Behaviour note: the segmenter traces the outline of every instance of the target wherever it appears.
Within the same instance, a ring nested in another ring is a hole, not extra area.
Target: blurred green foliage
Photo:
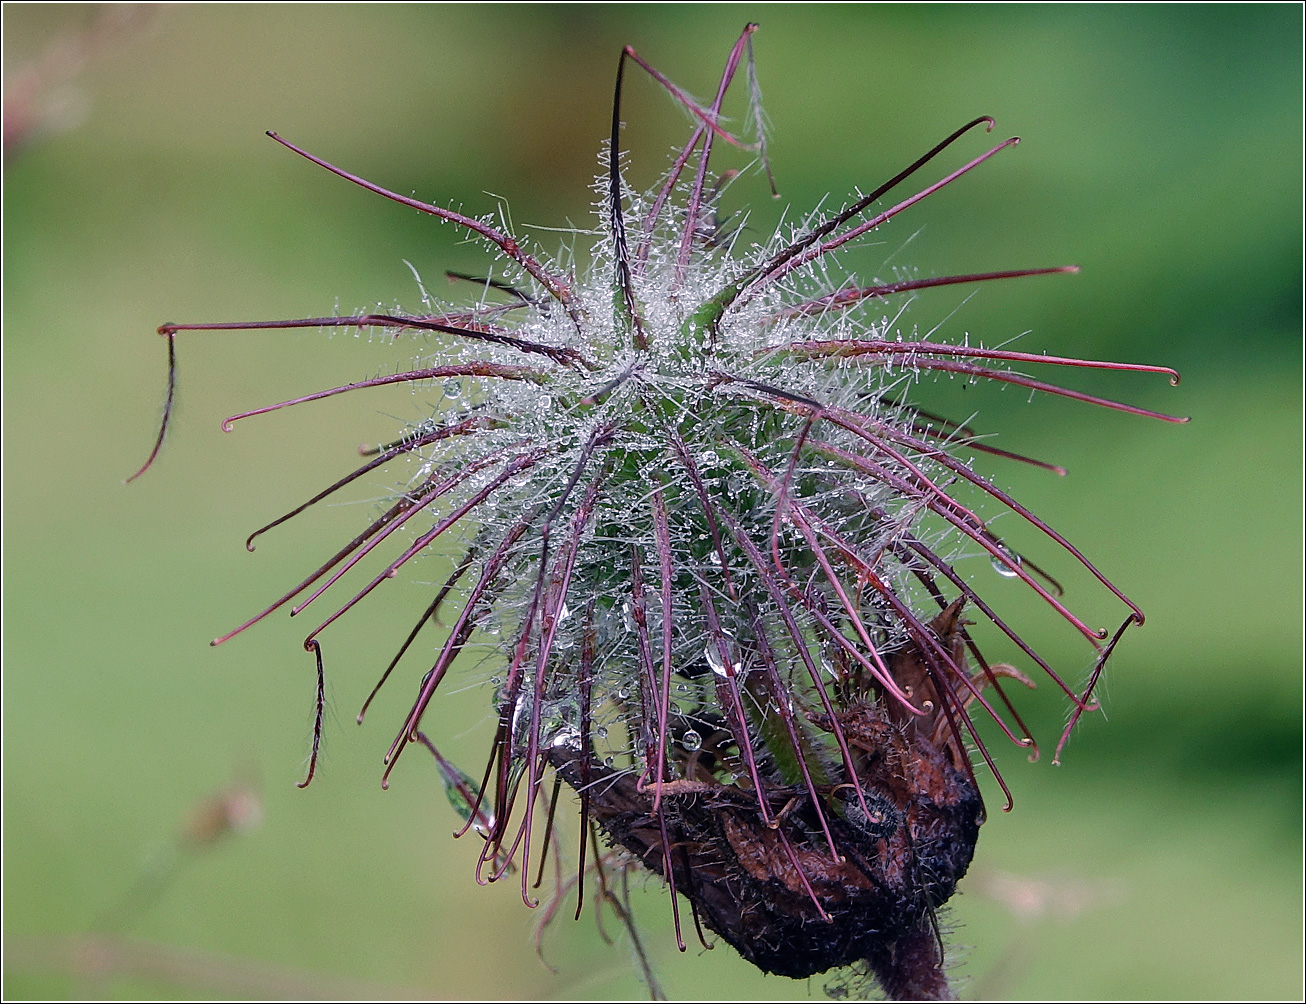
[[[1017,810],[991,813],[973,872],[949,914],[971,993],[1034,999],[1301,997],[1301,11],[1296,5],[1175,7],[569,6],[161,7],[105,31],[100,8],[5,4],[6,124],[17,73],[35,65],[45,75],[26,108],[34,125],[4,167],[4,913],[7,939],[84,933],[125,894],[195,803],[236,776],[262,778],[265,824],[199,855],[117,929],[140,940],[236,958],[234,977],[272,963],[312,974],[325,994],[494,998],[639,996],[628,947],[605,947],[590,921],[557,920],[544,941],[557,976],[531,958],[530,915],[513,889],[473,883],[474,836],[459,840],[436,773],[414,758],[383,796],[378,762],[410,694],[403,683],[379,701],[361,730],[350,719],[430,588],[404,580],[326,639],[332,704],[323,774],[307,792],[295,791],[311,721],[312,660],[297,649],[303,626],[278,619],[218,650],[204,644],[263,605],[352,533],[364,505],[327,508],[245,554],[243,535],[345,471],[354,444],[385,439],[426,404],[422,395],[325,402],[219,433],[225,414],[402,365],[410,349],[306,332],[183,337],[178,424],[157,468],[127,489],[120,482],[146,454],[163,384],[162,322],[305,316],[419,300],[408,270],[479,269],[486,255],[453,231],[314,170],[261,135],[268,128],[379,183],[480,214],[507,197],[516,223],[586,226],[618,52],[628,41],[690,91],[707,93],[745,16],[762,23],[755,41],[783,204],[799,211],[877,184],[966,119],[988,113],[1023,144],[886,227],[848,262],[872,275],[889,259],[931,274],[1078,262],[1083,273],[923,296],[908,319],[996,344],[1029,331],[1022,348],[1177,365],[1184,383],[1096,377],[1078,386],[1194,417],[1182,428],[984,388],[938,387],[937,406],[1003,431],[1002,445],[1066,464],[1069,478],[994,466],[998,479],[1086,550],[1150,615],[1122,644],[1104,692],[1109,715],[1083,724],[1060,769],[1004,756]],[[231,985],[156,966],[113,972],[48,962],[30,939],[7,946],[6,997],[232,995]],[[670,994],[691,999],[820,996],[820,987],[760,977],[723,947],[677,957],[664,898],[654,881],[639,903],[648,943]],[[634,80],[625,113],[632,183],[652,183],[686,118],[649,81]],[[462,763],[478,763],[487,738],[486,668],[468,667],[425,724]],[[1033,639],[1074,675],[1087,656],[1012,585],[1008,600]],[[766,235],[780,214],[759,181],[747,183],[751,230]],[[1066,707],[1039,691],[1027,716],[1045,738],[1057,734]],[[1104,622],[1118,613],[1075,579],[1071,594]],[[439,581],[449,561],[432,556],[415,577]],[[97,42],[80,62],[67,55],[89,31]],[[545,250],[563,236],[534,231]]]

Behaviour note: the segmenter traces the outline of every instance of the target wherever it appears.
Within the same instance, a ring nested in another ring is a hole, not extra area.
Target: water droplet
[[[457,398],[461,394],[462,388],[462,383],[460,379],[454,378],[449,378],[443,381],[443,392],[446,397],[451,398]]]
[[[690,729],[684,733],[682,740],[682,744],[686,750],[693,751],[699,750],[702,746],[702,737],[696,730]]]
[[[715,451],[709,450],[703,453],[699,459],[700,466],[705,469],[714,467],[718,465],[720,461],[718,454]]]
[[[608,738],[608,730],[606,726],[598,726],[595,731],[595,736],[600,740]]]
[[[724,635],[725,643],[729,664],[722,658],[721,648],[715,640],[709,642],[704,651],[705,659],[714,674],[721,677],[727,677],[735,673],[735,665],[737,661],[734,656],[732,641],[729,635]]]
[[[1011,563],[1010,565],[997,555],[992,556],[991,563],[995,571],[1000,575],[1007,578],[1015,578],[1019,574],[1017,570],[1022,563],[1020,556],[1013,553],[1004,551],[1003,553]],[[1017,566],[1014,569],[1011,565]]]

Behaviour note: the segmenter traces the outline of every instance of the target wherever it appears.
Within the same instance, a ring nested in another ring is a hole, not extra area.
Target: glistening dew
[[[560,881],[546,915],[574,888],[579,914],[587,881],[630,926],[618,876],[643,867],[665,880],[682,950],[684,904],[699,938],[711,929],[762,970],[801,979],[840,965],[863,968],[894,998],[947,996],[936,914],[969,866],[984,813],[972,759],[1002,781],[974,721],[988,715],[1012,743],[1038,751],[1003,685],[1044,673],[1073,708],[1056,752],[1086,710],[1111,650],[1142,612],[1063,537],[971,465],[976,452],[1062,470],[1006,451],[912,402],[922,376],[936,373],[999,382],[1166,421],[1179,419],[1060,387],[1010,367],[1082,367],[1177,375],[1165,367],[1071,359],[901,336],[889,303],[930,287],[1075,271],[1075,267],[1031,268],[865,284],[839,271],[840,250],[1017,142],[1008,138],[946,173],[929,166],[944,152],[993,128],[987,116],[970,121],[885,183],[835,213],[818,212],[759,243],[721,206],[738,172],[711,170],[716,148],[734,146],[767,168],[749,24],[733,47],[711,104],[697,103],[629,48],[622,53],[589,264],[580,276],[528,246],[492,216],[473,218],[385,190],[270,134],[287,148],[340,177],[468,231],[488,245],[492,259],[469,305],[439,305],[423,288],[424,312],[161,326],[169,348],[169,392],[152,464],[165,436],[174,395],[176,334],[188,330],[342,327],[430,335],[434,349],[410,370],[319,391],[230,417],[223,427],[272,410],[390,384],[440,386],[444,406],[292,512],[254,532],[247,542],[400,457],[421,462],[374,519],[269,607],[213,643],[224,642],[275,611],[322,613],[303,644],[316,657],[318,713],[306,786],[315,772],[324,703],[323,632],[358,604],[385,602],[386,582],[428,548],[459,549],[454,572],[421,613],[376,687],[397,670],[417,695],[385,758],[385,781],[414,741],[429,749],[466,824],[483,838],[478,879],[515,878],[530,906],[545,853],[560,853],[559,782],[573,788],[581,817],[575,877]],[[503,664],[491,683],[497,726],[486,763],[469,772],[447,760],[421,728],[424,713],[461,653],[488,638],[497,639]],[[692,115],[694,131],[657,187],[639,197],[625,186],[619,145],[622,75],[640,66]],[[965,550],[985,554],[1084,639],[1094,665],[1086,685],[1071,686],[954,567]],[[1084,623],[1040,566],[1010,549],[963,499],[981,496],[1035,528],[1122,602],[1124,621],[1114,634]],[[743,134],[727,130],[721,102],[741,68],[751,96]],[[969,629],[974,624],[1018,654],[1023,668],[986,660]],[[418,641],[444,603],[448,637],[433,646]],[[885,197],[921,172],[929,182],[898,202]],[[390,561],[372,577],[355,570],[374,550]]]

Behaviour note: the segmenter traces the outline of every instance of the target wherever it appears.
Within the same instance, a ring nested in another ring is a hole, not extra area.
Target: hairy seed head
[[[1083,367],[1175,374],[1163,367],[1090,361],[902,337],[899,314],[909,297],[932,287],[1077,271],[1068,265],[865,283],[840,271],[840,250],[1017,142],[1008,138],[946,170],[933,162],[994,126],[986,116],[970,121],[887,182],[837,212],[818,212],[756,244],[721,205],[739,172],[710,169],[713,150],[730,145],[767,167],[748,26],[732,48],[713,103],[698,105],[629,48],[623,51],[587,269],[575,276],[497,225],[394,194],[272,136],[330,172],[474,233],[495,252],[488,276],[468,279],[480,292],[465,305],[439,303],[423,288],[423,312],[162,327],[172,362],[180,330],[327,326],[428,334],[434,348],[407,371],[324,390],[229,418],[226,425],[278,408],[392,383],[440,387],[443,408],[371,452],[369,461],[248,540],[400,457],[416,462],[388,505],[318,569],[221,643],[276,610],[322,610],[304,646],[317,657],[319,716],[310,781],[321,732],[324,630],[426,550],[457,541],[463,555],[385,671],[384,682],[451,594],[462,597],[446,639],[427,656],[411,710],[386,754],[386,779],[414,740],[428,747],[467,826],[485,839],[477,875],[493,881],[518,866],[524,899],[554,833],[559,778],[579,795],[581,824],[579,872],[557,895],[591,875],[624,920],[629,913],[612,891],[612,871],[643,866],[666,879],[680,936],[678,893],[694,915],[765,971],[801,978],[841,965],[864,965],[893,997],[946,995],[934,916],[969,866],[984,811],[971,762],[974,753],[998,776],[974,719],[990,716],[1013,743],[1038,752],[1002,681],[1034,685],[1023,670],[984,658],[968,626],[984,621],[1067,695],[1077,721],[1117,640],[1143,614],[1067,540],[972,467],[977,451],[1064,471],[990,446],[969,424],[942,419],[914,403],[923,377],[940,373],[1003,383],[1160,419],[1173,418],[1059,387],[1025,369]],[[500,647],[502,667],[495,679],[496,734],[480,779],[448,761],[421,729],[424,712],[462,652],[489,637]],[[645,69],[694,117],[694,132],[660,183],[644,196],[627,191],[618,145],[622,75],[632,65]],[[1095,653],[1087,687],[1072,689],[954,566],[959,552],[984,552],[1003,575],[1020,580]],[[1113,637],[1079,619],[1043,569],[1005,544],[965,499],[980,495],[1031,524],[1124,603],[1127,618]],[[721,100],[742,65],[752,94],[746,137],[725,130]],[[354,567],[376,548],[391,559],[380,575],[359,578]]]

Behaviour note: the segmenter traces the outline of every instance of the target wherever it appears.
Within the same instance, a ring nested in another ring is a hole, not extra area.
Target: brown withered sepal
[[[763,971],[800,979],[837,967],[865,962],[889,994],[897,999],[947,996],[933,912],[950,897],[972,858],[985,809],[972,775],[941,713],[917,649],[909,644],[897,652],[889,665],[899,683],[911,689],[930,712],[920,717],[880,699],[869,700],[836,715],[853,753],[866,810],[848,779],[818,788],[841,860],[833,860],[804,786],[764,785],[773,825],[763,821],[752,788],[683,780],[666,783],[662,795],[676,888],[692,902],[701,920]],[[665,871],[661,830],[652,812],[654,789],[632,776],[560,746],[552,752],[552,763],[567,782],[586,795],[590,812],[612,844],[622,846],[658,875]],[[932,625],[942,639],[956,640],[957,609],[949,609]],[[812,713],[807,720],[828,731],[830,720]]]

